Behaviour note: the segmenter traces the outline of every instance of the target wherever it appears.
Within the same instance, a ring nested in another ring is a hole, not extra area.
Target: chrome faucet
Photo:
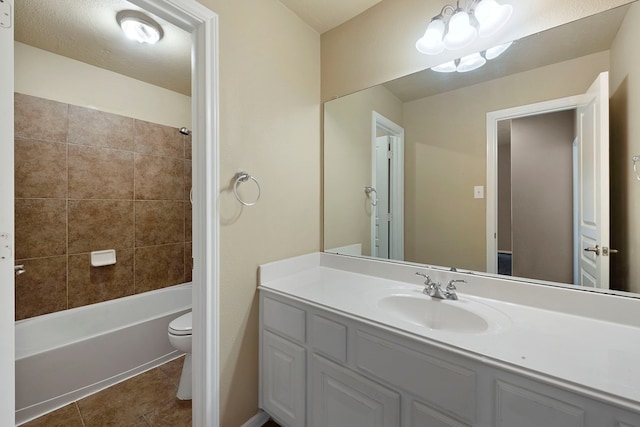
[[[425,287],[423,290],[423,293],[433,298],[451,300],[457,300],[458,298],[456,293],[456,289],[455,283],[466,283],[466,281],[461,279],[455,280],[450,280],[448,285],[447,285],[446,289],[443,289],[441,283],[432,281],[430,277],[425,274],[420,272],[416,272],[416,275],[422,276],[426,279],[424,283]]]

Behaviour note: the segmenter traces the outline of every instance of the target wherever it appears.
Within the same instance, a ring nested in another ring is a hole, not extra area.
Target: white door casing
[[[11,426],[15,425],[15,391],[14,387],[15,379],[14,361],[15,357],[14,300],[14,223],[14,99],[13,95],[14,77],[14,46],[13,37],[14,5],[13,0],[0,1],[0,167],[0,332],[4,342],[0,347],[0,426]]]
[[[602,253],[604,247],[608,252],[609,240],[609,154],[608,72],[600,73],[596,80],[585,94],[516,107],[487,113],[487,216],[486,220],[487,272],[497,274],[497,126],[499,121],[573,109],[577,109],[577,126],[584,123],[577,131],[577,139],[579,162],[577,190],[578,196],[577,206],[579,210],[576,216],[580,218],[586,215],[585,219],[578,219],[591,229],[582,237],[583,230],[579,230],[579,244],[574,245],[579,249],[588,247],[587,242],[598,244],[601,251],[598,257],[594,253],[576,254],[574,258],[586,259],[584,274],[580,262],[579,285],[604,288],[609,288],[609,258]],[[588,210],[584,213],[579,212],[585,204]],[[595,243],[586,236],[597,236]],[[596,278],[591,284],[587,281],[590,276]],[[580,148],[585,143],[587,148]],[[578,229],[583,228],[578,224]]]
[[[375,111],[372,111],[371,141],[372,153],[372,185],[376,184],[376,170],[377,166],[376,143],[378,130],[383,130],[389,137],[389,146],[390,158],[388,162],[389,190],[389,211],[390,215],[389,228],[389,259],[404,260],[404,129],[400,126]],[[375,239],[375,215],[372,215],[371,226],[372,254],[375,248],[373,244]]]

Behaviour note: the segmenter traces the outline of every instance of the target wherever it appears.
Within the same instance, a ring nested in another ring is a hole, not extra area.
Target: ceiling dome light
[[[457,67],[455,61],[455,60],[430,68],[434,71],[444,73],[449,73],[457,71]]]
[[[494,0],[481,0],[474,9],[474,14],[479,24],[478,34],[482,37],[490,36],[501,28],[508,21],[511,16],[513,9],[511,5],[500,5]]]
[[[461,58],[457,67],[457,71],[462,73],[472,71],[477,69],[483,66],[487,62],[485,58],[480,55],[477,51],[476,53],[471,54]]]
[[[160,25],[148,16],[141,12],[132,10],[124,10],[117,13],[116,19],[125,34],[130,39],[142,43],[153,44],[158,42],[163,37],[163,31]]]
[[[485,57],[487,60],[491,60],[496,58],[506,51],[513,43],[514,42],[509,42],[487,49],[485,53]]]
[[[444,46],[450,50],[462,49],[472,43],[477,37],[477,29],[471,25],[469,14],[463,10],[458,9],[454,15],[450,19],[448,25],[448,31],[444,38]]]
[[[416,49],[423,54],[435,55],[444,51],[445,49],[443,42],[443,37],[445,30],[445,22],[439,17],[435,17],[430,23],[427,28],[423,37],[416,42]]]

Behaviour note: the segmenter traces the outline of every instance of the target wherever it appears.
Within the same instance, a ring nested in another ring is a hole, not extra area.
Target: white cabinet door
[[[314,354],[311,363],[312,376],[310,405],[311,417],[311,426],[316,427],[400,427],[400,398],[399,394],[367,379],[355,373]]]
[[[450,417],[431,407],[416,401],[414,401],[411,408],[411,427],[469,427],[469,424],[464,424]]]
[[[304,348],[279,337],[267,331],[263,331],[262,352],[262,401],[263,409],[272,416],[289,427],[305,427],[305,375],[306,371],[305,367],[306,361]]]
[[[525,388],[500,381],[496,382],[496,427],[585,427],[585,411],[581,408],[565,402],[554,396],[550,396]]]

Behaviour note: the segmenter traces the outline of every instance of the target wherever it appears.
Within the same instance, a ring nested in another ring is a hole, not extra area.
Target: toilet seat
[[[173,335],[182,336],[192,335],[192,312],[188,312],[170,322],[169,327],[169,333]]]

